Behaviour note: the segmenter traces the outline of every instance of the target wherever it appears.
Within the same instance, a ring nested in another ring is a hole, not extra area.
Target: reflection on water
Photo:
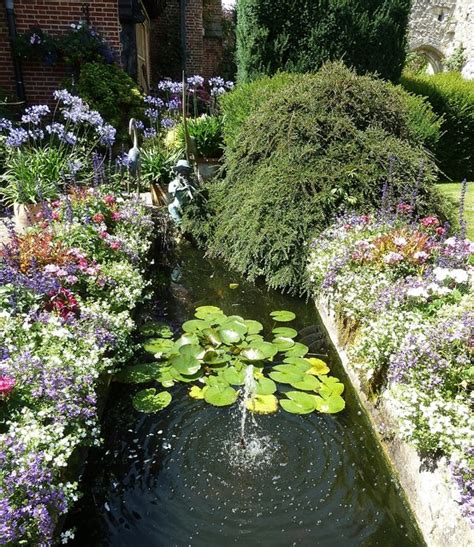
[[[133,411],[130,401],[131,386],[114,385],[104,416],[104,447],[91,452],[84,482],[85,496],[67,524],[77,527],[76,545],[224,547],[228,545],[283,547],[294,545],[330,547],[369,546],[398,547],[423,545],[383,461],[365,419],[351,390],[345,389],[346,411],[335,416],[318,414],[299,416],[280,411],[276,414],[246,420],[247,451],[240,446],[241,414],[239,408],[216,408],[186,397],[186,387],[175,387],[173,403],[158,415],[142,415]],[[335,375],[347,384],[347,379],[325,335],[312,305],[247,283],[224,268],[220,263],[203,259],[199,251],[183,249],[166,295],[157,297],[153,314],[165,319],[175,328],[191,316],[195,307],[201,305],[217,305],[227,313],[258,320],[269,330],[273,326],[268,312],[277,309],[289,309],[298,315],[293,328],[299,329],[300,341],[310,346],[310,351],[327,359]],[[238,289],[229,289],[229,283],[239,283]]]

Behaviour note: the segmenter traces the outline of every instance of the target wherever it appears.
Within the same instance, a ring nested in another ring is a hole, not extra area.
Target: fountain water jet
[[[247,448],[247,442],[245,436],[245,429],[247,418],[248,413],[247,402],[252,400],[256,394],[257,386],[254,376],[254,369],[253,365],[248,365],[246,369],[245,376],[243,393],[242,398],[240,403],[241,413],[241,426],[240,445],[242,449]]]

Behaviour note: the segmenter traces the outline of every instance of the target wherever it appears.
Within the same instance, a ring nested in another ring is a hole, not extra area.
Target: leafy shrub
[[[196,153],[198,158],[216,159],[222,157],[223,148],[222,121],[220,117],[216,116],[203,115],[197,118],[190,118],[187,122],[188,133],[194,144]],[[184,127],[181,123],[177,129],[176,140],[176,144],[180,150],[185,151],[185,136]]]
[[[442,128],[444,132],[437,146],[436,153],[441,172],[453,180],[472,179],[474,175],[474,82],[463,79],[459,73],[452,72],[450,73],[442,73],[431,76],[416,76],[411,74],[402,76],[402,85],[409,91],[426,97],[438,115],[443,115],[444,121]]]
[[[340,63],[325,66],[317,75],[301,75],[282,92],[274,93],[249,117],[233,143],[225,152],[226,178],[205,187],[208,194],[190,205],[184,225],[199,242],[208,246],[210,254],[224,258],[235,268],[253,278],[264,275],[270,287],[297,290],[304,284],[309,238],[327,226],[335,215],[349,208],[374,210],[378,206],[384,181],[390,176],[392,199],[413,194],[415,183],[418,187],[417,207],[419,211],[434,211],[442,214],[442,200],[431,185],[435,178],[435,167],[429,156],[419,144],[419,136],[414,133],[404,104],[398,91],[379,80],[357,75]],[[424,178],[418,177],[421,163],[424,167]]]
[[[167,185],[170,181],[172,168],[175,164],[179,156],[179,152],[171,152],[163,147],[160,143],[153,142],[153,144],[147,146],[142,150],[140,158],[140,176],[143,182],[149,184],[158,182],[162,185]]]
[[[290,73],[279,73],[272,77],[262,77],[250,83],[238,85],[232,92],[223,95],[220,99],[220,104],[224,119],[224,141],[227,146],[232,146],[240,131],[251,114],[272,94],[286,94],[288,86],[299,81],[299,75]],[[394,87],[387,83],[386,89],[396,90],[399,96],[394,102],[399,108],[401,100],[406,111],[407,122],[412,138],[430,150],[434,151],[441,134],[440,128],[442,123],[442,118],[433,112],[431,105],[426,99],[414,94],[408,93],[400,86]]]
[[[318,70],[324,62],[342,59],[360,73],[376,72],[384,78],[397,81],[400,76],[406,53],[406,30],[411,1],[407,0],[358,1],[350,0],[239,0],[237,7],[237,61],[239,82],[249,81],[265,74],[273,74],[279,70],[295,72],[305,72]]]
[[[134,81],[124,70],[113,64],[107,65],[100,63],[87,63],[82,66],[76,90],[77,94],[94,109],[98,111],[108,123],[117,128],[117,138],[119,142],[126,142],[128,138],[128,128],[129,118],[143,118],[143,108],[141,92]]]

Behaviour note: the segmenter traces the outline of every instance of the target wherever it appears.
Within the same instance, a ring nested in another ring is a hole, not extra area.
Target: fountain
[[[254,369],[253,365],[248,365],[246,369],[243,392],[240,404],[241,413],[240,432],[240,446],[242,449],[246,449],[248,445],[246,438],[246,434],[245,429],[248,413],[247,403],[253,399],[256,393],[257,385],[254,376]],[[252,413],[252,421],[254,419]]]

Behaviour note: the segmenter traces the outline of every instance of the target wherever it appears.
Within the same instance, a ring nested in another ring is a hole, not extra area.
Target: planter
[[[201,183],[205,181],[209,180],[215,177],[219,171],[220,165],[220,161],[217,159],[200,159],[196,161],[196,168],[198,181]]]
[[[41,211],[42,207],[41,204],[24,204],[14,203],[13,206],[14,212],[14,216],[15,230],[19,233],[23,232],[27,228],[34,224],[35,217],[37,213]]]

